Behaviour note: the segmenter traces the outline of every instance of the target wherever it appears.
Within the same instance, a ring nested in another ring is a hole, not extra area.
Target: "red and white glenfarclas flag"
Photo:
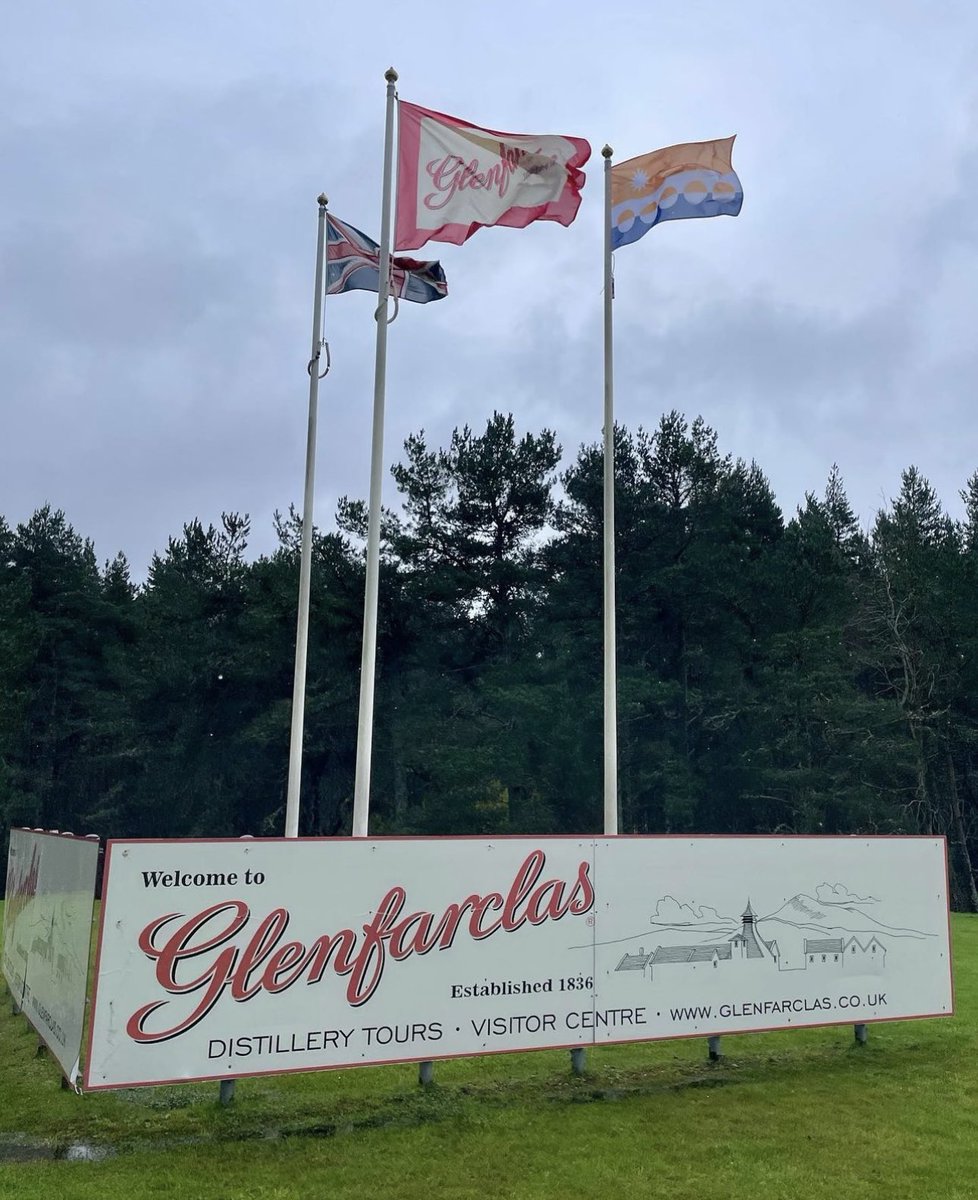
[[[553,220],[567,226],[576,218],[585,177],[580,168],[590,156],[591,148],[587,140],[557,135],[531,135],[506,133],[480,128],[460,119],[400,101],[399,106],[399,132],[396,241],[397,250],[417,249],[430,240],[461,244],[481,226],[500,225],[521,228],[536,220]]]

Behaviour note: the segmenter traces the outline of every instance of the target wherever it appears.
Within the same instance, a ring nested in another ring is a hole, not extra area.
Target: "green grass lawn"
[[[239,1080],[233,1105],[221,1108],[216,1083],[96,1093],[82,1097],[60,1090],[57,1064],[36,1056],[36,1035],[5,999],[0,1014],[0,1145],[17,1139],[63,1146],[76,1141],[115,1148],[117,1154],[100,1162],[35,1161],[0,1164],[0,1198],[78,1197],[285,1198],[294,1196],[516,1198],[668,1197],[672,1200],[778,1200],[939,1197],[943,1200],[978,1197],[978,916],[956,916],[953,920],[957,1016],[953,1019],[874,1025],[867,1046],[854,1045],[851,1026],[723,1038],[724,1061],[708,1064],[705,1039],[589,1049],[587,1077],[572,1078],[566,1052],[507,1055],[435,1063],[435,1085],[422,1090],[412,1065]]]

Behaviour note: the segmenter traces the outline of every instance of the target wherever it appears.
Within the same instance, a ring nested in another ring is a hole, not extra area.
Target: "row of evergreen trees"
[[[966,484],[964,522],[950,520],[930,485],[911,467],[893,503],[863,533],[834,469],[822,499],[811,496],[786,524],[760,469],[720,453],[712,429],[672,412],[653,432],[616,430],[621,830],[628,832],[928,833],[948,835],[955,906],[978,910],[973,864],[978,853],[978,473]],[[401,503],[385,515],[371,828],[374,833],[589,832],[601,829],[601,622],[602,464],[599,446],[584,447],[564,472],[553,432],[517,436],[512,418],[496,413],[481,434],[457,429],[446,449],[431,449],[422,433],[410,438],[393,473]],[[124,836],[279,835],[283,828],[294,647],[300,523],[294,511],[276,518],[278,550],[250,561],[248,518],[226,513],[218,529],[193,521],[152,560],[145,585],[135,587],[122,555],[100,569],[93,548],[60,513],[44,507],[14,530],[0,517],[0,821]],[[301,831],[329,835],[350,833],[362,616],[364,505],[343,500],[336,533],[315,533]]]

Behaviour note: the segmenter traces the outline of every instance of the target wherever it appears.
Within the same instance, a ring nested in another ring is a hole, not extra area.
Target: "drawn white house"
[[[749,900],[741,918],[741,928],[724,942],[660,946],[647,953],[642,946],[637,954],[624,954],[615,971],[640,971],[651,982],[665,970],[667,976],[672,974],[671,968],[678,966],[701,972],[720,970],[739,976],[744,970],[750,974],[765,968],[781,971],[799,969],[797,961],[790,965],[783,961],[777,941],[764,939],[757,930],[757,919]],[[843,937],[804,938],[801,970],[847,970],[855,968],[861,973],[881,971],[885,967],[886,948],[873,933],[865,944],[854,935]]]
[[[52,912],[46,936],[35,936],[32,942],[31,954],[53,965],[55,960],[55,918]]]
[[[756,916],[749,901],[742,915],[740,930],[726,941],[720,943],[677,946],[659,946],[648,954],[641,946],[638,955],[624,954],[615,971],[647,970],[651,982],[655,977],[656,969],[681,964],[696,968],[705,965],[716,970],[721,963],[756,962],[777,969],[780,956],[777,942],[773,940],[769,942],[758,935],[755,924]]]
[[[805,939],[804,944],[805,969],[820,969],[824,967],[834,967],[842,969],[857,967],[863,971],[868,964],[880,969],[885,966],[886,947],[873,934],[865,945],[853,935],[847,939],[841,938]]]
[[[30,954],[38,960],[46,963],[51,974],[56,980],[64,980],[69,976],[70,970],[69,962],[67,953],[61,949],[56,934],[56,915],[52,912],[45,936],[37,935],[33,938]]]

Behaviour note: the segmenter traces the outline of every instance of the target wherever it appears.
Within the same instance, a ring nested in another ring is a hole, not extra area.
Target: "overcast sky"
[[[216,524],[223,509],[251,513],[253,554],[273,549],[272,510],[302,503],[317,194],[325,189],[335,214],[378,239],[386,67],[397,67],[401,98],[497,129],[587,137],[594,150],[577,222],[479,230],[463,247],[430,243],[418,256],[441,258],[451,294],[437,305],[404,305],[390,333],[385,460],[396,461],[406,434],[423,427],[438,445],[461,423],[481,428],[494,408],[515,413],[519,430],[556,429],[566,462],[601,433],[601,155],[606,140],[619,161],[671,143],[737,135],[733,159],[746,195],[740,217],[666,223],[616,255],[616,417],[633,430],[672,408],[707,418],[725,451],[759,462],[788,518],[838,461],[852,502],[865,524],[898,489],[901,469],[916,463],[956,516],[959,490],[978,465],[975,406],[978,359],[978,5],[972,0],[827,0],[598,4],[594,0],[360,3],[94,0],[36,0],[6,8],[0,61],[0,513],[15,524],[45,502],[62,509],[103,561],[122,549],[141,578],[152,554],[194,517]],[[338,495],[367,496],[374,350],[373,297],[363,292],[331,299],[326,314],[334,368],[321,387],[316,522],[330,528]]]

